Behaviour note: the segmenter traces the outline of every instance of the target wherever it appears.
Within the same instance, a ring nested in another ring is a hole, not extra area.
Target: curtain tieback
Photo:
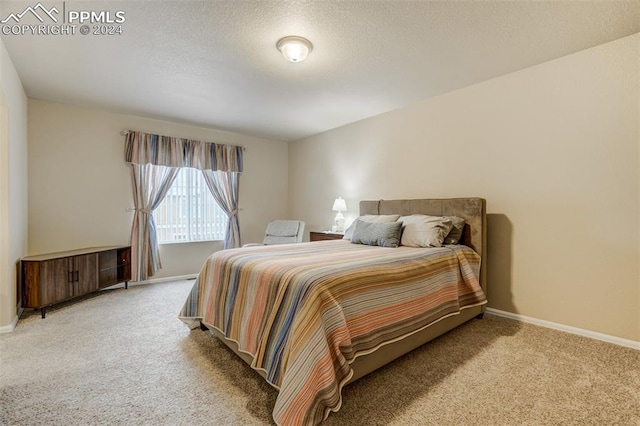
[[[232,210],[229,214],[229,217],[231,217],[236,215],[240,212],[239,211],[238,209],[236,209]]]
[[[145,209],[134,209],[134,211],[142,213],[151,214],[151,210]]]

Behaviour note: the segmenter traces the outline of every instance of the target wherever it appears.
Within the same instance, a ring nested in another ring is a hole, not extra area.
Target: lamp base
[[[334,220],[335,225],[331,228],[334,232],[343,233],[344,231],[345,219],[341,212],[340,213],[339,211]]]

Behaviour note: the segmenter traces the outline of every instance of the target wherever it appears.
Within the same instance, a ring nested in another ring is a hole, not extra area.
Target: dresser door
[[[40,305],[46,305],[69,299],[73,296],[74,287],[73,280],[73,274],[69,268],[69,258],[60,258],[40,262],[40,276],[41,294]]]
[[[79,296],[98,290],[98,256],[95,252],[91,254],[83,255],[73,257],[74,285],[74,295]]]

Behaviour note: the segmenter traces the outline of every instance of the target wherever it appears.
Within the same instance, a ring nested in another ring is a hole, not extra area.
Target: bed
[[[216,252],[206,261],[180,314],[180,318],[192,328],[206,329],[221,340],[279,391],[273,413],[277,425],[317,424],[342,405],[341,391],[344,386],[467,321],[482,316],[486,303],[486,201],[480,198],[381,200],[360,202],[360,216],[408,215],[455,216],[464,219],[464,227],[459,244],[433,248],[397,247],[393,248],[354,244],[347,240],[326,241],[233,249]]]

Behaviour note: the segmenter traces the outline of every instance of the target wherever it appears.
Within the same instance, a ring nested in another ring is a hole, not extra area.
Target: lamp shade
[[[346,211],[347,209],[345,200],[340,197],[338,197],[334,202],[332,210],[334,211],[343,212],[341,211]]]

